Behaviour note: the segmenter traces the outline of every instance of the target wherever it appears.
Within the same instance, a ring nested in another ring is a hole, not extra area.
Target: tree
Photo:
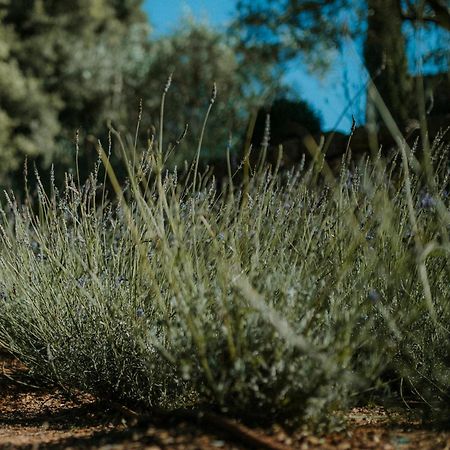
[[[248,120],[247,113],[256,96],[256,92],[251,89],[246,81],[251,77],[253,69],[245,64],[240,64],[233,42],[227,42],[223,35],[206,26],[187,21],[174,33],[152,42],[149,57],[149,69],[139,91],[143,100],[144,118],[158,129],[160,117],[160,99],[169,74],[173,73],[173,79],[167,95],[164,122],[165,144],[174,143],[182,132],[185,124],[189,126],[188,133],[173,155],[172,164],[179,164],[185,160],[190,161],[196,150],[206,110],[211,97],[213,85],[215,82],[218,90],[217,99],[211,113],[202,146],[202,156],[204,160],[223,159],[231,135],[232,143],[237,144],[241,138],[241,134]],[[259,76],[264,76],[262,70]]]
[[[169,74],[173,72],[173,82],[167,97],[165,120],[165,144],[176,141],[187,122],[190,126],[186,138],[174,154],[173,164],[191,159],[196,150],[205,111],[210,99],[212,86],[215,81],[219,91],[204,138],[202,155],[209,159],[223,156],[231,135],[235,144],[239,142],[248,119],[246,111],[254,98],[270,75],[262,69],[244,63],[240,60],[233,42],[222,34],[203,26],[188,23],[173,35],[150,41],[148,21],[141,11],[142,0],[74,0],[68,3],[54,0],[0,0],[2,29],[0,33],[0,43],[8,47],[5,63],[10,72],[15,70],[32,84],[36,94],[21,93],[21,110],[11,110],[8,117],[16,115],[23,125],[14,128],[9,124],[1,125],[5,142],[12,143],[28,123],[41,124],[39,134],[30,135],[30,142],[41,150],[19,149],[16,144],[8,147],[14,156],[14,168],[20,168],[25,152],[42,167],[47,167],[50,160],[57,163],[56,175],[73,166],[76,130],[80,130],[80,166],[83,176],[92,166],[97,157],[95,150],[98,138],[105,142],[109,123],[126,134],[133,135],[138,115],[139,99],[144,103],[141,127],[143,140],[152,132],[152,125],[158,127],[161,94]],[[29,119],[33,110],[28,103],[39,94],[40,103],[35,112],[42,115],[38,121]],[[0,97],[11,95],[6,84],[0,82]],[[0,148],[0,156],[12,161],[5,148]],[[6,28],[14,39],[13,44],[6,42]],[[10,75],[18,80],[20,75]]]
[[[250,155],[252,164],[256,164],[260,156],[260,152],[258,150],[266,139],[268,146],[267,161],[275,165],[279,157],[279,148],[281,145],[283,150],[281,164],[288,167],[300,162],[307,150],[303,143],[304,138],[309,135],[315,135],[321,133],[321,118],[308,103],[302,100],[293,100],[285,96],[280,96],[274,100],[271,104],[267,105],[259,110],[256,119],[251,143],[253,148],[257,150]]]
[[[129,112],[126,106],[132,97],[136,112],[133,116],[134,123],[137,112],[137,102],[134,97],[136,88],[145,70],[144,61],[148,39],[148,29],[147,20],[140,8],[142,0],[75,0],[68,3],[55,0],[5,0],[2,4],[2,23],[15,37],[14,43],[10,46],[6,63],[11,71],[15,68],[37,85],[42,99],[42,115],[57,117],[56,126],[38,131],[49,137],[41,152],[46,157],[39,160],[42,165],[56,159],[66,167],[73,163],[75,130],[79,129],[84,141],[80,148],[88,148],[89,141],[91,150],[81,161],[97,158],[93,148],[96,144],[96,138],[106,135],[108,121],[128,127],[131,123]],[[29,97],[23,103],[24,110],[28,107]],[[18,148],[11,148],[13,153],[20,153]],[[22,120],[28,120],[27,115],[23,115]],[[35,145],[40,145],[38,140],[33,141]]]
[[[238,4],[238,14],[237,25],[241,32],[243,47],[251,50],[253,58],[256,51],[263,59],[282,63],[301,53],[314,69],[326,67],[330,62],[329,54],[342,44],[346,36],[357,38],[364,36],[364,56],[370,74],[394,116],[399,122],[403,122],[412,111],[408,100],[411,96],[411,84],[407,71],[406,46],[405,38],[402,32],[404,22],[411,22],[416,26],[424,27],[437,26],[448,31],[450,20],[450,8],[441,0],[406,1],[396,0],[371,0],[355,2],[344,0],[278,0],[268,1],[240,0]]]
[[[0,183],[4,184],[13,182],[11,175],[20,168],[26,155],[33,157],[44,155],[46,159],[51,158],[55,138],[60,131],[60,126],[57,115],[60,104],[60,100],[55,96],[47,94],[40,80],[22,70],[18,62],[12,55],[12,49],[19,45],[16,35],[11,27],[0,27]]]
[[[364,45],[364,61],[369,72],[372,76],[378,90],[381,94],[388,109],[395,118],[402,126],[407,123],[412,111],[412,81],[408,71],[408,65],[406,53],[406,41],[402,31],[402,9],[399,0],[368,0],[367,32]]]

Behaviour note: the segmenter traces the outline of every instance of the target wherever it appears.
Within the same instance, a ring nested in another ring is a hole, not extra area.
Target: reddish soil
[[[444,449],[450,450],[450,431],[435,431],[422,427],[419,421],[414,421],[399,411],[390,415],[382,408],[353,409],[350,414],[346,431],[319,437],[303,432],[299,432],[289,435],[280,428],[275,427],[268,431],[251,430],[236,423],[216,416],[202,421],[187,417],[158,417],[141,419],[128,409],[98,401],[88,395],[80,393],[70,397],[57,387],[33,387],[25,366],[0,351],[0,449],[72,449],[81,448],[104,449],[147,449],[152,450],[165,449],[245,449],[249,448],[284,449],[336,449],[340,450],[363,449],[406,450]]]

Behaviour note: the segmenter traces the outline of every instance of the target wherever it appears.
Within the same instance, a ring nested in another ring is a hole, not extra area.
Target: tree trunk
[[[411,109],[412,81],[408,73],[408,67],[406,53],[406,42],[402,30],[402,18],[400,0],[368,0],[368,28],[364,46],[364,56],[366,67],[387,107],[398,124],[402,127],[407,123],[410,118]]]

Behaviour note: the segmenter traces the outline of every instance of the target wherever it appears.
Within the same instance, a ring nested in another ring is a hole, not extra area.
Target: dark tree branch
[[[443,4],[441,0],[425,0],[425,5],[429,7],[429,14],[424,14],[423,8],[419,9],[411,0],[406,0],[406,8],[402,12],[402,16],[403,20],[407,20],[413,22],[431,23],[450,31],[450,9]]]
[[[441,0],[427,0],[427,2],[434,12],[436,21],[438,25],[450,31],[450,8],[445,5]]]
[[[405,20],[413,22],[419,22],[430,23],[438,26],[442,26],[440,20],[433,16],[427,16],[419,17],[416,13],[406,12],[402,12],[402,18]]]

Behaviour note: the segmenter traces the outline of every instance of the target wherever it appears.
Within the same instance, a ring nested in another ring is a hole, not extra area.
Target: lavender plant
[[[319,161],[281,174],[261,164],[244,185],[234,184],[232,174],[222,190],[214,180],[198,173],[196,160],[186,174],[165,171],[161,132],[159,146],[151,146],[140,156],[130,155],[117,134],[117,142],[130,173],[126,189],[118,184],[103,148],[96,169],[83,186],[69,174],[61,191],[54,184],[48,194],[39,182],[37,204],[18,205],[13,196],[7,193],[1,209],[0,285],[0,343],[24,361],[37,376],[51,380],[68,389],[80,388],[102,397],[140,403],[150,408],[209,407],[244,418],[324,424],[373,387],[402,378],[415,396],[434,408],[449,401],[449,243],[448,160],[445,146],[438,140],[432,150],[433,165],[437,168],[431,180],[410,169],[401,151],[387,163],[379,157],[365,160],[352,168],[351,184],[347,175],[350,168],[343,164],[342,177],[316,177]],[[115,191],[116,198],[103,192],[106,177]]]

